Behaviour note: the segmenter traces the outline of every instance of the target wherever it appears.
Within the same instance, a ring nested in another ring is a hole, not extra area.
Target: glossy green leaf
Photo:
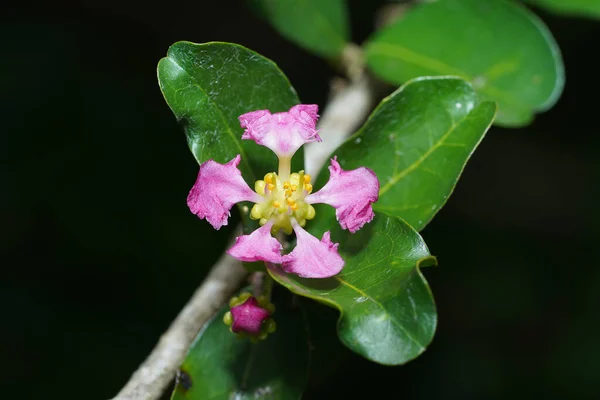
[[[277,309],[274,315],[278,329],[265,340],[253,345],[249,339],[238,339],[221,320],[229,307],[223,307],[198,335],[180,369],[172,400],[203,400],[252,399],[293,400],[300,399],[308,379],[309,350],[308,331],[302,310],[296,305],[292,306],[288,295],[287,302],[275,301]]]
[[[349,33],[349,24],[346,7],[345,0],[250,0],[251,5],[265,18],[269,21],[280,34],[289,40],[321,56],[328,58],[334,58],[340,55],[348,39]]]
[[[374,73],[391,82],[399,84],[420,76],[437,75],[455,75],[468,79],[479,92],[498,103],[499,109],[496,122],[500,125],[516,127],[530,123],[535,112],[545,111],[555,103],[562,92],[564,84],[564,69],[559,49],[552,35],[540,19],[520,4],[504,0],[441,0],[434,2],[417,5],[395,23],[379,32],[369,39],[366,47],[367,63]]]
[[[465,80],[452,77],[437,77],[433,78],[420,78],[407,83],[381,102],[358,132],[334,152],[343,168],[347,170],[367,166],[375,172],[380,182],[380,198],[374,205],[375,211],[402,218],[417,230],[422,230],[445,203],[452,192],[466,163],[493,121],[496,109],[495,103],[481,98]],[[330,176],[325,172],[318,177],[318,186]]]
[[[431,291],[418,268],[421,264],[432,265],[434,261],[420,235],[401,219],[378,214],[373,221],[354,234],[342,231],[333,217],[329,219],[333,242],[340,242],[339,250],[345,261],[344,269],[337,276],[326,279],[305,279],[283,273],[277,266],[269,266],[269,272],[280,283],[299,295],[315,299],[339,310],[338,335],[341,341],[352,350],[375,362],[388,365],[402,364],[416,357],[423,352],[432,339],[437,323],[437,315]]]
[[[221,163],[227,162],[234,158],[237,154],[241,154],[242,160],[239,166],[247,182],[253,183],[256,178],[276,169],[277,159],[273,152],[249,140],[241,140],[242,129],[237,118],[244,113],[260,109],[268,109],[272,112],[286,111],[299,102],[295,91],[285,76],[273,62],[246,48],[235,44],[218,42],[202,44],[196,44],[188,42],[177,42],[170,47],[166,58],[161,59],[158,65],[158,80],[165,99],[180,123],[184,126],[190,149],[199,163],[212,159]],[[299,152],[294,158],[296,168],[302,169],[302,156]]]
[[[553,12],[568,15],[600,18],[600,0],[526,0],[526,2],[537,6],[545,8]]]

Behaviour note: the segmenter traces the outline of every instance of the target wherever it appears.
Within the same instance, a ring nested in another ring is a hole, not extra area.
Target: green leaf
[[[488,98],[498,102],[499,108],[496,122],[500,125],[512,127],[524,126],[532,121],[535,112],[548,110],[559,98],[564,86],[564,69],[559,49],[552,35],[540,19],[521,5],[503,0],[442,0],[415,6],[398,21],[370,38],[366,46],[367,63],[374,73],[391,82],[399,84],[420,76],[435,75],[456,75],[469,80],[477,90]]]
[[[373,361],[387,365],[398,365],[413,359],[423,352],[432,339],[437,323],[437,315],[431,291],[419,270],[420,260],[425,260],[429,266],[433,259],[419,234],[401,219],[378,214],[373,221],[354,234],[342,231],[333,217],[329,219],[333,242],[340,242],[339,250],[345,261],[344,269],[335,277],[324,279],[305,279],[283,273],[277,266],[269,266],[269,272],[277,281],[299,295],[315,299],[339,310],[338,335],[341,341],[352,350]]]
[[[553,12],[561,14],[577,16],[582,16],[596,18],[600,18],[600,0],[526,0],[526,2],[537,6],[545,8]]]
[[[376,174],[380,182],[380,197],[373,210],[402,218],[417,230],[421,231],[445,203],[451,194],[467,161],[484,136],[494,118],[496,106],[493,102],[484,100],[474,91],[469,83],[461,79],[452,77],[437,77],[433,78],[420,78],[407,83],[381,102],[358,132],[334,152],[343,169],[349,170],[364,166],[371,168]],[[318,175],[317,187],[329,178],[327,173]],[[322,211],[321,206],[317,211],[317,218]]]
[[[247,339],[238,339],[223,322],[223,316],[229,307],[223,307],[198,335],[180,369],[172,400],[269,399],[286,400],[299,399],[304,391],[308,377],[309,348],[307,326],[301,309],[296,305],[292,306],[288,295],[287,302],[276,301],[277,310],[273,316],[277,324],[277,330],[269,335],[267,339],[256,344]]]
[[[285,76],[272,61],[246,48],[235,44],[218,42],[202,44],[196,44],[188,42],[177,42],[170,47],[166,58],[161,59],[158,65],[158,80],[165,99],[180,123],[184,126],[189,146],[197,161],[201,163],[209,159],[225,164],[239,154],[243,157],[239,166],[247,182],[251,184],[259,177],[276,169],[277,159],[272,151],[249,140],[241,140],[242,129],[237,118],[244,113],[260,109],[268,109],[272,112],[286,111],[299,102],[295,91]],[[302,169],[302,153],[297,153],[294,158],[295,168]]]
[[[340,56],[349,36],[349,24],[345,1],[339,0],[250,0],[251,5],[258,11],[260,15],[267,19],[282,36],[306,49],[326,58],[335,58]]]

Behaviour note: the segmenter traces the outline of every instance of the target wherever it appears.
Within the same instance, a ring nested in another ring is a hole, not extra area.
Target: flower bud
[[[229,325],[231,331],[241,337],[249,337],[255,341],[265,339],[269,333],[273,333],[276,327],[275,322],[270,316],[274,313],[275,307],[265,296],[260,296],[258,300],[249,293],[246,292],[237,297],[233,297],[230,301],[231,310],[224,315],[223,320],[225,324]]]

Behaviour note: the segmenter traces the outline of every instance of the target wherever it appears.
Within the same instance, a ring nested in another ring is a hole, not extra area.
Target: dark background
[[[175,40],[238,42],[274,60],[289,77],[304,103],[326,104],[329,81],[336,73],[325,62],[283,39],[250,12],[242,1],[224,2],[183,1],[155,4],[107,0],[70,3],[4,5],[0,13],[1,142],[0,197],[0,355],[2,362],[0,397],[8,399],[105,399],[115,395],[167,327],[224,248],[229,230],[216,232],[188,212],[185,199],[198,171],[181,131],[163,99],[156,81],[155,65]],[[438,304],[439,328],[432,345],[421,357],[403,367],[391,368],[374,365],[339,347],[341,362],[327,379],[313,379],[306,399],[356,398],[587,398],[597,395],[600,384],[600,318],[598,297],[600,270],[594,257],[598,236],[598,95],[600,88],[596,55],[600,21],[561,18],[539,12],[560,44],[566,65],[567,85],[558,104],[525,129],[492,128],[467,167],[453,197],[422,234],[441,265],[425,271]],[[349,1],[354,41],[361,43],[373,28],[373,13],[383,1]],[[331,320],[336,312],[322,309]]]

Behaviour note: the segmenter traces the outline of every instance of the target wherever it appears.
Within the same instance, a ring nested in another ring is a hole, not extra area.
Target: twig
[[[200,329],[209,319],[234,293],[242,283],[247,273],[240,262],[225,253],[213,267],[211,271],[186,305],[160,339],[157,345],[119,393],[113,400],[155,400],[159,398],[172,380],[178,368],[182,363],[190,345]]]
[[[349,136],[355,132],[368,115],[381,95],[384,85],[377,81],[366,72],[360,48],[353,44],[349,44],[346,49],[341,59],[350,81],[338,79],[333,80],[330,99],[322,114],[317,127],[321,134],[322,142],[313,142],[305,145],[305,169],[308,174],[315,176],[331,155]]]
[[[225,254],[215,265],[207,277],[162,337],[151,353],[132,376],[128,382],[113,400],[155,400],[160,398],[162,394],[174,377],[198,331],[218,309],[223,304],[232,296],[242,283],[247,274],[240,262]],[[315,175],[333,151],[350,135],[355,131],[373,107],[381,87],[364,70],[362,55],[353,47],[348,50],[348,58],[342,60],[346,64],[346,70],[351,81],[340,86],[339,78],[337,88],[332,84],[332,96],[324,110],[318,126],[323,133],[323,142],[317,144],[312,143],[307,146],[305,153],[306,172]]]

